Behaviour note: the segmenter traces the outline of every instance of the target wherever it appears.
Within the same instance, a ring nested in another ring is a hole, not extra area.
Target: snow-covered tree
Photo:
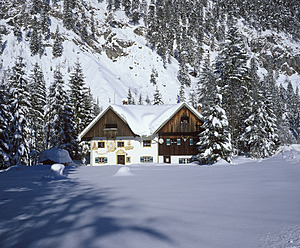
[[[31,152],[35,151],[40,152],[45,149],[45,113],[47,98],[46,86],[43,73],[38,63],[36,63],[31,73],[31,78],[29,86],[30,92],[31,112],[30,110],[29,116],[30,130],[31,128],[30,142]]]
[[[200,105],[203,113],[205,113],[210,107],[210,106],[214,104],[215,97],[216,93],[216,87],[217,89],[216,82],[216,78],[214,74],[214,72],[211,66],[210,56],[209,52],[205,55],[204,59],[203,64],[201,68],[199,79],[197,86],[198,101],[198,105]]]
[[[75,3],[74,4],[73,0],[64,0],[63,3],[63,23],[66,28],[70,30],[74,27],[73,19],[73,15],[72,8]]]
[[[179,91],[178,98],[177,102],[180,103],[180,102],[184,102],[186,101],[184,85],[181,83]]]
[[[158,74],[157,70],[154,68],[152,68],[152,71],[150,77],[150,84],[151,82],[153,86],[157,84],[157,80]]]
[[[131,11],[130,18],[131,22],[135,25],[138,24],[141,16],[140,9],[140,0],[132,0],[131,4],[131,8],[130,13]]]
[[[240,111],[244,102],[246,102],[246,96],[245,91],[248,87],[248,82],[249,78],[248,74],[247,61],[248,58],[244,40],[242,35],[239,31],[237,27],[235,18],[229,16],[228,25],[225,42],[221,43],[221,49],[216,62],[217,66],[217,70],[216,71],[218,76],[217,83],[221,90],[221,93],[223,97],[222,105],[227,114],[233,146],[237,153],[240,151],[239,145],[240,135],[242,135],[243,130],[240,129],[243,124],[243,118],[241,115],[244,111]]]
[[[135,102],[130,88],[128,89],[127,100],[127,104],[130,105],[135,105]]]
[[[33,29],[30,38],[30,49],[32,54],[35,55],[41,52],[42,48],[42,43],[41,38],[38,32],[38,23],[36,19],[37,18],[34,18],[32,27]]]
[[[186,86],[189,87],[191,86],[191,81],[190,76],[189,76],[187,67],[185,63],[180,63],[180,67],[179,69],[177,78],[178,80],[181,84]]]
[[[8,128],[9,130],[9,151],[10,165],[28,164],[29,160],[28,153],[29,155],[29,143],[28,145],[29,131],[28,114],[31,106],[29,101],[30,97],[28,90],[28,81],[25,72],[25,65],[22,57],[18,57],[13,68],[9,81],[10,86],[9,93],[10,95],[9,110],[11,117]]]
[[[198,141],[199,149],[198,147],[199,152],[197,156],[200,163],[206,164],[207,163],[214,163],[221,159],[223,159],[230,163],[231,159],[232,153],[232,148],[227,117],[225,112],[221,105],[222,97],[220,94],[216,94],[215,102],[209,109],[206,114],[204,123],[202,127],[204,130],[199,135],[199,143]]]
[[[0,83],[0,169],[9,167],[9,149],[8,124],[10,120],[11,116],[9,112],[8,99],[9,95],[8,94],[8,90],[6,84],[3,83],[5,82],[1,80]]]
[[[153,105],[163,105],[164,103],[162,99],[162,96],[158,88],[158,86],[156,86],[156,89],[153,96],[154,101],[153,99]]]
[[[60,148],[68,150],[71,157],[74,157],[76,154],[76,136],[73,130],[73,123],[72,118],[73,114],[70,105],[70,101],[65,90],[64,83],[61,72],[59,66],[58,66],[54,72],[54,80],[50,85],[48,101],[48,116],[49,122],[48,126],[49,140],[50,147]]]
[[[61,36],[59,32],[59,27],[57,26],[55,34],[54,45],[53,43],[52,53],[54,57],[58,57],[62,56],[63,50],[62,41]]]

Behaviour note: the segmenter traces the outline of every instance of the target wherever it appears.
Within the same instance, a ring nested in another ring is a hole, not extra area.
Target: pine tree
[[[198,141],[199,148],[198,159],[201,164],[207,164],[214,163],[221,159],[223,159],[229,162],[231,161],[232,151],[231,139],[230,136],[228,122],[225,111],[221,106],[222,97],[220,94],[216,94],[215,103],[209,109],[204,117],[205,121],[202,128],[205,129],[199,135],[199,143]]]
[[[164,103],[162,99],[162,96],[158,88],[158,86],[156,86],[156,89],[153,96],[154,100],[153,101],[153,105],[163,105]]]
[[[9,129],[9,137],[10,141],[9,146],[9,151],[10,165],[28,164],[29,160],[29,149],[28,138],[29,134],[28,117],[28,113],[30,108],[28,86],[28,81],[26,78],[25,69],[25,65],[22,57],[18,57],[13,68],[12,69],[12,73],[9,82],[10,86],[9,95],[10,93],[9,111],[12,117],[8,127]]]
[[[62,41],[59,31],[59,27],[57,26],[55,34],[55,38],[52,50],[52,53],[54,57],[58,57],[62,56],[63,50]]]
[[[38,153],[45,149],[45,128],[44,130],[45,124],[45,108],[47,101],[47,97],[46,86],[43,73],[37,62],[32,71],[30,85],[29,85],[31,96],[30,102],[32,107],[30,113],[30,120],[29,120],[31,132],[30,138],[30,142],[31,152],[34,151]]]

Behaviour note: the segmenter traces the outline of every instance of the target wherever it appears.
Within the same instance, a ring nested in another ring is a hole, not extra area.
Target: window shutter
[[[177,144],[178,146],[181,145],[181,139],[179,139],[181,138],[177,139]]]
[[[144,157],[140,157],[140,162],[143,163],[144,161]]]

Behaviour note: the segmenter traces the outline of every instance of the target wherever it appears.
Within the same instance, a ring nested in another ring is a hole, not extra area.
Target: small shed
[[[67,150],[55,148],[53,148],[46,150],[42,151],[39,155],[39,162],[44,164],[45,165],[51,165],[57,163],[68,165],[68,164],[73,162]]]

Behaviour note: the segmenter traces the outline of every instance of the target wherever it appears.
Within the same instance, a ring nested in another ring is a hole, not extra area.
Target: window
[[[118,141],[117,143],[117,147],[124,147],[124,141]]]
[[[98,141],[98,148],[105,148],[105,142],[104,141],[100,141],[99,143]]]
[[[144,157],[140,157],[140,162],[143,163],[152,163],[153,161],[153,157],[149,156],[142,156]]]
[[[143,140],[143,147],[151,147],[151,140]]]
[[[193,138],[190,138],[189,141],[189,145],[192,146],[194,145],[194,141]]]
[[[182,116],[181,119],[181,123],[187,124],[188,122],[189,124],[189,117],[187,116]]]
[[[95,163],[99,163],[102,164],[107,163],[107,157],[96,157],[95,159]]]
[[[105,128],[108,129],[112,129],[117,128],[117,124],[105,124]]]
[[[166,145],[169,146],[171,145],[171,139],[166,139]]]
[[[185,164],[190,163],[190,159],[188,158],[179,158],[179,164]]]
[[[126,157],[126,163],[131,163],[131,157]]]
[[[181,144],[181,139],[179,137],[176,142],[179,147]]]

